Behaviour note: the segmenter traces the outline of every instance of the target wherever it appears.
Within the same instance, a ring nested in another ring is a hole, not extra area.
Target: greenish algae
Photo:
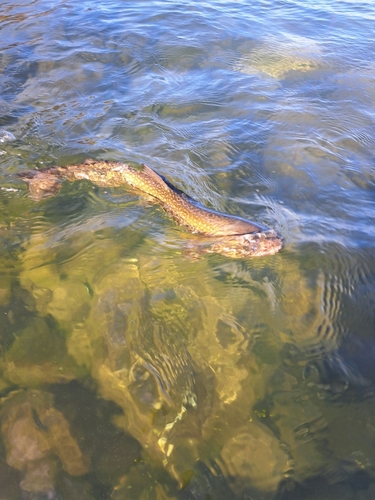
[[[73,327],[67,339],[67,347],[76,364],[89,370],[97,382],[100,396],[115,402],[124,410],[124,416],[117,416],[114,423],[129,432],[139,441],[150,458],[163,465],[178,482],[183,483],[186,470],[192,469],[201,452],[212,437],[212,425],[226,428],[219,421],[225,422],[232,404],[243,406],[242,398],[246,397],[249,414],[255,397],[249,399],[249,389],[244,394],[242,386],[249,377],[248,368],[239,364],[238,351],[247,345],[243,331],[233,315],[232,300],[225,292],[225,284],[220,285],[224,290],[219,299],[214,299],[214,288],[218,292],[218,282],[209,283],[201,272],[202,279],[197,281],[196,274],[186,275],[182,266],[175,266],[175,272],[168,261],[168,272],[163,268],[165,261],[152,259],[131,263],[124,259],[107,267],[100,267],[90,285],[92,300],[88,316],[83,320],[70,317]],[[69,319],[51,306],[52,297],[45,310],[64,326]],[[53,293],[73,283],[65,279],[54,284]],[[228,437],[220,432],[216,437],[219,451]],[[248,291],[236,305],[236,312],[245,306]],[[175,373],[164,371],[169,363],[173,364]],[[206,260],[192,264],[199,267],[207,266]],[[186,321],[191,325],[190,333],[185,331]],[[158,358],[160,352],[164,352],[162,360]]]
[[[48,324],[43,318],[36,318],[23,330],[16,332],[15,336],[15,340],[9,350],[6,352],[2,362],[3,366],[2,379],[10,385],[15,385],[19,387],[40,387],[44,384],[59,383],[66,383],[82,375],[73,360],[67,352],[64,335],[56,328],[51,328],[51,323]]]

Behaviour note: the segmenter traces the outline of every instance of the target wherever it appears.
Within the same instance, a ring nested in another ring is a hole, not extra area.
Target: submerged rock
[[[251,418],[253,405],[264,393],[264,382],[253,360],[247,364],[239,362],[239,353],[245,350],[247,343],[244,332],[232,313],[225,295],[222,301],[215,298],[210,285],[192,276],[191,283],[183,277],[178,279],[179,270],[170,266],[167,274],[157,263],[149,260],[138,265],[122,262],[98,272],[93,284],[94,302],[88,321],[79,327],[69,342],[69,352],[81,363],[91,367],[92,375],[98,383],[100,396],[115,402],[123,409],[125,415],[116,417],[115,422],[139,441],[151,463],[162,464],[180,486],[186,485],[199,459],[210,464],[219,452],[223,469],[236,492],[245,491],[251,483],[253,490],[274,492],[288,467],[288,456],[281,450],[279,441],[266,427],[256,424],[249,427],[247,435],[243,428],[243,422]],[[263,453],[268,466],[260,473],[257,467],[257,455]],[[235,428],[239,426],[238,439],[227,424],[231,420]],[[244,443],[244,451],[236,450],[237,439]],[[230,455],[238,455],[238,462],[230,464]],[[197,286],[206,292],[200,298],[196,293]],[[258,448],[266,440],[264,453]],[[249,472],[244,472],[247,459]],[[131,480],[127,475],[126,484]],[[270,452],[273,460],[268,460]]]
[[[281,39],[270,37],[256,47],[252,46],[248,43],[244,44],[238,49],[243,55],[235,65],[234,69],[243,73],[249,74],[262,73],[271,77],[277,80],[282,80],[289,74],[293,72],[299,72],[304,73],[310,71],[316,70],[322,66],[322,55],[318,46],[313,40],[298,36]]]
[[[223,473],[231,479],[235,491],[240,494],[247,488],[251,488],[272,495],[277,489],[281,481],[285,478],[285,474],[288,470],[288,455],[281,449],[279,440],[275,437],[269,429],[261,424],[254,422],[243,429],[237,429],[236,434],[229,439],[224,445],[221,451],[219,461]]]
[[[20,485],[21,489],[28,492],[53,494],[56,474],[58,467],[55,457],[59,458],[61,465],[66,472],[73,476],[80,476],[88,473],[88,466],[76,441],[70,434],[69,425],[63,414],[53,407],[53,398],[50,393],[34,390],[25,391],[20,390],[1,400],[1,432],[6,452],[6,461],[8,465],[22,472],[23,476]]]
[[[8,384],[15,385],[22,387],[35,388],[39,387],[43,384],[64,383],[71,381],[77,377],[77,368],[73,360],[68,354],[66,349],[65,340],[58,332],[51,332],[48,323],[42,318],[36,318],[24,329],[17,332],[16,339],[8,351],[3,363],[2,377]]]
[[[98,274],[93,287],[97,295],[92,312],[84,329],[84,337],[92,354],[90,362],[93,377],[98,381],[100,395],[117,403],[124,410],[124,417],[116,418],[116,423],[132,434],[141,444],[149,456],[165,465],[171,470],[176,461],[182,458],[181,454],[173,456],[175,437],[181,434],[192,438],[199,437],[199,426],[197,422],[197,415],[195,387],[195,366],[182,342],[165,328],[161,322],[155,320],[148,311],[148,297],[136,266],[131,264],[119,264]],[[82,356],[82,347],[69,343],[72,356]]]

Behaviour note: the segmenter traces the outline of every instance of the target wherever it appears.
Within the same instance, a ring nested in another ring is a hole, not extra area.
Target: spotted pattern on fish
[[[30,196],[36,199],[52,196],[61,189],[61,180],[66,179],[70,181],[86,179],[99,186],[106,187],[116,187],[127,184],[155,198],[165,211],[173,217],[178,223],[187,227],[191,232],[211,237],[217,237],[216,241],[212,241],[204,248],[205,252],[221,253],[230,257],[237,257],[271,255],[279,251],[282,247],[282,241],[275,232],[257,223],[238,217],[218,212],[207,208],[187,195],[146,165],[137,169],[125,163],[105,161],[99,161],[88,159],[82,163],[59,167],[54,167],[39,171],[29,171],[19,174],[28,183]]]

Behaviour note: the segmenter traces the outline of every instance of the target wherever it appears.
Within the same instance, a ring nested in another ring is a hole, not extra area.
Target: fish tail
[[[59,179],[59,173],[53,168],[42,170],[27,170],[16,175],[28,184],[29,194],[30,197],[36,200],[41,200],[41,199],[54,196],[59,193],[61,187],[61,183]]]

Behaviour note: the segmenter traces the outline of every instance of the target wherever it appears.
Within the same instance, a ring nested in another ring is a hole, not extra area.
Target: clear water
[[[375,396],[375,261],[374,256],[375,184],[374,155],[375,95],[374,34],[375,4],[371,1],[304,1],[204,2],[142,1],[84,2],[34,0],[29,2],[2,2],[0,9],[0,128],[0,239],[0,392],[1,396],[0,497],[6,499],[275,499],[372,499],[375,495]],[[235,261],[216,254],[193,259],[183,250],[191,235],[158,209],[125,188],[98,188],[86,181],[64,184],[59,196],[36,203],[28,197],[26,186],[15,175],[25,170],[78,162],[87,157],[148,163],[180,188],[208,206],[259,222],[277,230],[285,240],[285,248],[273,257]]]

